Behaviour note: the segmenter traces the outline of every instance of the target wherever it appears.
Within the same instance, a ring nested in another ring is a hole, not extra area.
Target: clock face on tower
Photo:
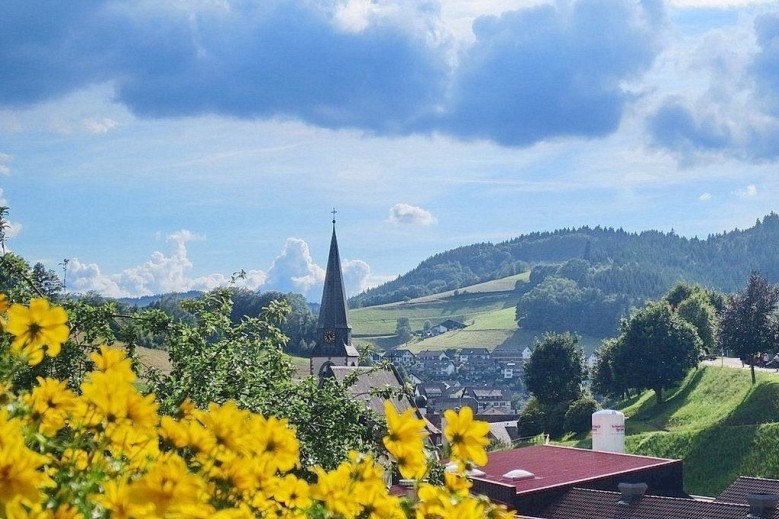
[[[323,338],[326,343],[334,343],[336,339],[336,334],[334,330],[326,330],[324,333]]]

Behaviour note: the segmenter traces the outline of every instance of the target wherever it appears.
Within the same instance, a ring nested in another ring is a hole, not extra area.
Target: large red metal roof
[[[539,445],[505,451],[490,452],[487,465],[478,468],[486,474],[472,478],[515,488],[517,494],[530,493],[559,486],[575,484],[620,474],[625,474],[653,467],[682,463],[678,460],[597,451],[561,446]],[[502,476],[515,468],[534,473],[534,478],[515,480]]]

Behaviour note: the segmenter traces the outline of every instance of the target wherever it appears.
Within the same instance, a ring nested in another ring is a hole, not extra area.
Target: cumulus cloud
[[[480,19],[474,24],[475,42],[464,48],[442,25],[440,1],[384,0],[357,0],[246,2],[235,1],[182,3],[130,1],[119,5],[109,0],[77,1],[50,5],[42,0],[7,0],[0,24],[0,34],[13,34],[4,40],[0,66],[8,78],[0,84],[0,107],[27,106],[102,82],[114,85],[117,100],[141,117],[179,117],[212,113],[248,119],[293,118],[325,128],[356,128],[375,134],[441,133],[467,139],[481,138],[512,146],[528,145],[555,136],[600,136],[616,130],[629,97],[621,85],[641,74],[654,59],[662,0],[563,0]],[[85,120],[90,131],[103,132],[114,127],[110,119]]]
[[[342,271],[344,279],[345,289],[348,295],[353,295],[368,289],[372,286],[371,282],[372,278],[370,266],[365,262],[361,260],[342,260]]]
[[[22,229],[22,224],[18,222],[14,222],[9,220],[6,220],[4,231],[5,238],[13,238],[19,235]],[[2,188],[0,188],[0,206],[8,207],[8,201],[5,199]]]
[[[505,145],[526,145],[559,135],[600,136],[615,131],[629,97],[621,84],[648,69],[656,53],[656,35],[662,16],[661,1],[629,2],[622,0],[584,0],[576,2],[560,2],[478,19],[473,26],[477,42],[464,54],[452,87],[452,103],[447,119],[451,131],[460,136],[489,139]]]
[[[105,274],[96,263],[83,262],[76,258],[71,258],[68,265],[67,280],[69,290],[81,293],[95,291],[109,297],[134,297],[172,292],[183,292],[191,290],[207,291],[217,287],[232,285],[253,290],[272,290],[301,293],[310,300],[318,300],[324,283],[325,269],[314,262],[306,242],[297,238],[289,238],[280,254],[274,261],[268,271],[254,270],[243,271],[242,276],[236,279],[219,273],[195,277],[190,275],[193,265],[187,250],[187,242],[205,239],[187,230],[181,230],[166,237],[171,249],[166,253],[156,251],[152,253],[150,259],[140,265],[126,269],[119,274]],[[372,273],[368,264],[360,260],[342,260],[342,267],[347,293],[353,295],[371,286]]]
[[[268,271],[267,284],[269,288],[284,292],[296,292],[308,294],[314,286],[320,286],[324,283],[325,271],[313,261],[307,244],[304,240],[297,238],[288,238],[282,252],[276,258]]]
[[[149,260],[140,265],[125,270],[118,274],[111,275],[103,273],[97,264],[81,262],[78,258],[72,258],[68,265],[68,289],[77,292],[95,291],[110,297],[134,297],[172,292],[183,292],[191,290],[208,290],[221,286],[225,286],[230,282],[230,278],[222,274],[214,274],[191,278],[189,274],[193,266],[188,256],[186,244],[190,241],[205,239],[187,230],[182,230],[167,236],[167,242],[171,244],[171,250],[168,254],[158,251],[153,252]],[[263,271],[248,271],[244,279],[238,280],[236,285],[252,289],[256,289],[264,283],[265,275]]]
[[[760,162],[779,159],[779,14],[766,14],[755,18],[751,34],[734,31],[728,37],[723,33],[712,34],[697,51],[700,76],[708,79],[708,88],[697,95],[682,97],[676,95],[665,98],[646,121],[655,146],[668,149],[683,160],[689,160],[704,155],[726,155],[753,162]],[[738,48],[735,39],[741,40],[755,38],[756,50],[741,56],[733,51]]]
[[[390,210],[388,221],[393,224],[399,224],[419,226],[428,226],[437,223],[436,218],[429,212],[422,208],[403,203],[397,203]]]

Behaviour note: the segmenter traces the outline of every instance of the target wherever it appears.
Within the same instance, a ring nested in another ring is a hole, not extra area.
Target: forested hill
[[[540,265],[560,265],[575,259],[571,266],[574,270],[585,266],[590,277],[600,275],[603,290],[608,293],[623,293],[633,296],[652,297],[663,293],[679,280],[697,283],[713,289],[730,292],[742,287],[751,271],[756,270],[773,283],[779,282],[779,215],[772,212],[750,228],[711,235],[705,239],[681,237],[673,232],[667,233],[651,230],[635,233],[613,228],[585,227],[527,234],[501,243],[482,243],[461,247],[440,253],[425,260],[416,268],[394,280],[360,294],[350,300],[351,307],[358,307],[399,301],[463,287],[529,270]]]

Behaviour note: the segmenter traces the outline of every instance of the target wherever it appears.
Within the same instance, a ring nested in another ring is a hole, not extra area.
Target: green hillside
[[[685,489],[692,494],[715,496],[740,475],[779,478],[779,375],[769,372],[758,373],[758,383],[752,387],[749,374],[746,370],[724,367],[706,366],[692,372],[676,391],[659,407],[655,405],[654,393],[650,391],[627,403],[622,410],[626,415],[626,450],[632,453],[685,460]]]
[[[740,287],[751,271],[758,270],[772,283],[779,280],[779,216],[773,212],[748,229],[731,231],[709,236],[705,239],[681,237],[672,231],[667,233],[649,229],[639,233],[597,226],[525,234],[501,243],[479,243],[441,252],[421,262],[417,267],[393,280],[359,294],[350,300],[350,307],[355,308],[393,302],[450,291],[485,281],[503,278],[544,265],[560,265],[572,260],[583,260],[593,268],[591,286],[609,294],[620,293],[635,299],[652,298],[667,291],[679,280],[697,283],[720,291],[733,291]]]
[[[538,331],[518,330],[515,318],[517,300],[520,296],[514,289],[517,282],[528,282],[528,272],[466,287],[462,289],[418,298],[405,302],[354,309],[350,311],[350,320],[353,330],[354,341],[358,344],[370,343],[382,350],[402,346],[416,352],[426,349],[443,350],[450,348],[485,347],[492,350],[501,345],[516,345],[524,347],[532,344],[541,335]],[[408,318],[413,331],[421,331],[426,320],[434,326],[450,318],[466,324],[465,328],[429,338],[416,337],[407,344],[398,344],[395,335],[397,319]],[[600,338],[582,337],[581,344],[587,353],[594,351],[600,344]]]

